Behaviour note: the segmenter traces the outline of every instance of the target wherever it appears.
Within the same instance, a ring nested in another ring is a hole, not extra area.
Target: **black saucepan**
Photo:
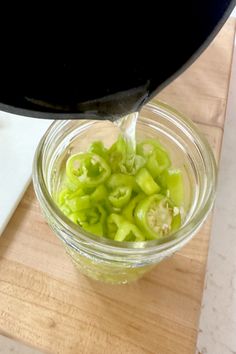
[[[111,2],[109,8],[104,9],[91,3],[84,9],[78,7],[78,20],[69,29],[65,23],[52,23],[50,31],[43,31],[44,24],[41,20],[41,31],[34,31],[30,26],[28,35],[23,37],[21,31],[15,28],[13,35],[2,36],[0,67],[0,109],[22,115],[45,118],[62,119],[83,117],[83,112],[96,113],[103,118],[109,115],[115,119],[118,115],[137,110],[191,64],[208,45],[223,25],[236,3],[236,0],[207,0],[171,1],[155,1],[136,2],[135,8],[128,8],[126,4]]]

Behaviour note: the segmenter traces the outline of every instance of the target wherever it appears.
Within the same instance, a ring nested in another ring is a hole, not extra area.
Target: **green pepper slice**
[[[120,224],[118,229],[113,240],[121,242],[123,241],[140,242],[145,240],[145,238],[141,231],[139,230],[137,226],[127,221],[125,221]]]
[[[59,192],[57,200],[58,205],[61,206],[64,204],[65,204],[65,203],[67,199],[71,194],[72,193],[69,189],[65,188],[66,189],[63,189]]]
[[[72,221],[78,225],[79,225],[85,230],[99,236],[103,236],[105,232],[105,223],[107,215],[105,211],[102,206],[98,205],[95,205],[94,207],[86,209],[81,210],[77,212],[71,214],[69,217]]]
[[[130,186],[134,192],[139,192],[140,190],[139,186],[137,184],[134,176],[124,174],[120,173],[113,173],[115,174],[111,174],[106,183],[107,187],[111,189],[112,190],[118,187],[123,186]]]
[[[115,174],[111,174],[111,175],[108,179],[106,183],[107,187],[111,189],[113,189],[120,186],[129,186],[133,187],[135,184],[135,178],[132,176],[120,173],[113,173]]]
[[[171,163],[168,155],[167,152],[164,151],[158,148],[156,148],[148,158],[146,165],[147,168],[151,174],[153,178],[155,178],[159,175],[166,169],[169,167],[170,167]]]
[[[121,208],[128,203],[131,197],[132,189],[130,186],[121,186],[116,188],[110,193],[108,198],[112,205],[117,208]]]
[[[141,168],[135,177],[135,179],[138,185],[142,190],[145,194],[150,195],[155,193],[159,191],[160,189],[159,185],[155,182],[152,176],[149,171],[145,168]]]
[[[111,172],[110,168],[105,160],[101,156],[91,153],[81,153],[70,156],[67,161],[66,166],[66,172],[67,176],[70,180],[70,181],[78,186],[85,187],[95,187],[100,184],[104,182],[109,177]]]
[[[121,216],[116,214],[112,214],[108,217],[107,221],[108,229],[108,236],[116,241],[132,241],[136,242],[145,240],[144,236],[137,226],[131,223],[126,220]]]
[[[127,206],[126,205],[122,211],[122,214],[129,222],[134,223],[135,223],[134,212],[136,207],[138,203],[146,197],[147,196],[143,193],[140,193],[131,200]]]
[[[169,168],[169,169],[164,171],[158,178],[158,180],[162,186],[162,187],[166,189],[168,197],[172,200],[175,205],[179,207],[183,205],[184,201],[184,186],[182,172],[178,169]]]
[[[105,148],[103,142],[101,141],[95,141],[91,143],[89,147],[88,152],[95,154],[100,156],[107,161],[108,159],[108,149]]]
[[[137,144],[136,149],[137,154],[147,158],[152,154],[155,149],[158,149],[162,151],[167,153],[167,152],[164,147],[160,144],[158,140],[152,139],[147,139]]]
[[[91,203],[90,196],[88,195],[82,195],[84,196],[79,196],[72,198],[67,198],[66,203],[66,205],[70,208],[72,212],[76,212],[81,210],[90,208],[91,207]]]
[[[80,188],[75,191],[71,191],[71,190],[67,188],[63,188],[59,193],[58,195],[57,202],[59,206],[61,206],[65,204],[70,199],[72,199],[80,197],[85,195],[85,194],[84,190],[80,189]]]
[[[164,237],[168,235],[173,231],[177,230],[181,224],[181,218],[179,209],[176,207],[174,207],[170,200],[162,195],[158,194],[155,194],[140,201],[135,210],[135,219],[137,224],[140,228],[146,235],[148,239],[159,239]]]
[[[100,184],[102,185],[99,185],[91,195],[90,197],[92,202],[96,202],[94,203],[101,202],[107,200],[108,196],[108,192],[105,186],[103,185],[105,184]]]
[[[114,213],[112,213],[108,216],[107,221],[107,227],[108,237],[112,239],[114,239],[115,236],[117,232],[119,227],[125,220],[122,216]]]

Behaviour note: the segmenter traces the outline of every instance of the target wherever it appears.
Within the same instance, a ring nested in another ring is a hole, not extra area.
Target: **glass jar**
[[[184,206],[185,214],[183,223],[180,229],[172,235],[167,242],[161,244],[158,240],[143,242],[119,242],[92,235],[70,221],[59,209],[53,200],[53,196],[58,190],[67,158],[72,154],[81,151],[85,151],[90,143],[95,140],[102,140],[106,146],[110,146],[116,139],[119,132],[117,127],[109,121],[95,120],[100,118],[93,115],[93,120],[86,119],[86,115],[80,120],[57,121],[52,124],[43,137],[36,151],[33,169],[33,181],[36,194],[43,212],[49,225],[63,242],[69,255],[82,273],[94,279],[112,283],[126,283],[137,279],[165,258],[171,255],[185,245],[197,232],[206,218],[213,204],[216,185],[216,168],[214,156],[206,139],[200,134],[195,125],[173,109],[162,103],[155,104],[148,104],[141,110],[137,125],[136,133],[137,141],[149,138],[157,138],[166,147],[170,154],[173,166],[182,170],[185,188],[185,197]]]

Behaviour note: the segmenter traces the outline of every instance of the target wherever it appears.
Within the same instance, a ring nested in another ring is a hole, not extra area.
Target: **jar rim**
[[[76,225],[64,215],[53,200],[49,192],[43,175],[42,156],[42,152],[46,142],[57,128],[61,126],[64,121],[54,121],[42,138],[36,150],[33,166],[33,181],[36,194],[41,204],[43,204],[49,214],[51,215],[64,231],[64,235],[63,239],[67,244],[76,249],[87,250],[88,244],[93,254],[106,253],[108,259],[125,255],[136,256],[151,256],[150,261],[155,255],[171,249],[171,253],[178,249],[190,240],[196,233],[209,214],[215,198],[216,182],[216,164],[214,156],[209,143],[194,124],[180,113],[173,108],[166,104],[159,101],[154,104],[148,103],[143,108],[158,114],[162,113],[165,114],[180,127],[184,127],[185,131],[198,141],[205,160],[209,171],[207,191],[203,204],[194,216],[184,225],[172,235],[170,240],[163,243],[158,240],[153,240],[142,242],[120,242],[97,236],[83,230],[80,226]]]

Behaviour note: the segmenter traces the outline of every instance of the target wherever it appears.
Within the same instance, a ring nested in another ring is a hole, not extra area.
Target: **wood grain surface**
[[[78,273],[65,253],[63,246],[49,229],[40,212],[38,203],[35,197],[32,186],[30,186],[0,240],[0,333],[20,340],[45,352],[69,354],[121,354],[194,354],[198,329],[198,325],[211,226],[210,217],[196,237],[179,252],[172,257],[158,265],[152,272],[134,284],[122,286],[112,286],[92,281]],[[178,109],[198,123],[213,147],[217,161],[219,159],[224,123],[235,27],[235,20],[229,20],[213,43],[192,66],[157,97]]]

